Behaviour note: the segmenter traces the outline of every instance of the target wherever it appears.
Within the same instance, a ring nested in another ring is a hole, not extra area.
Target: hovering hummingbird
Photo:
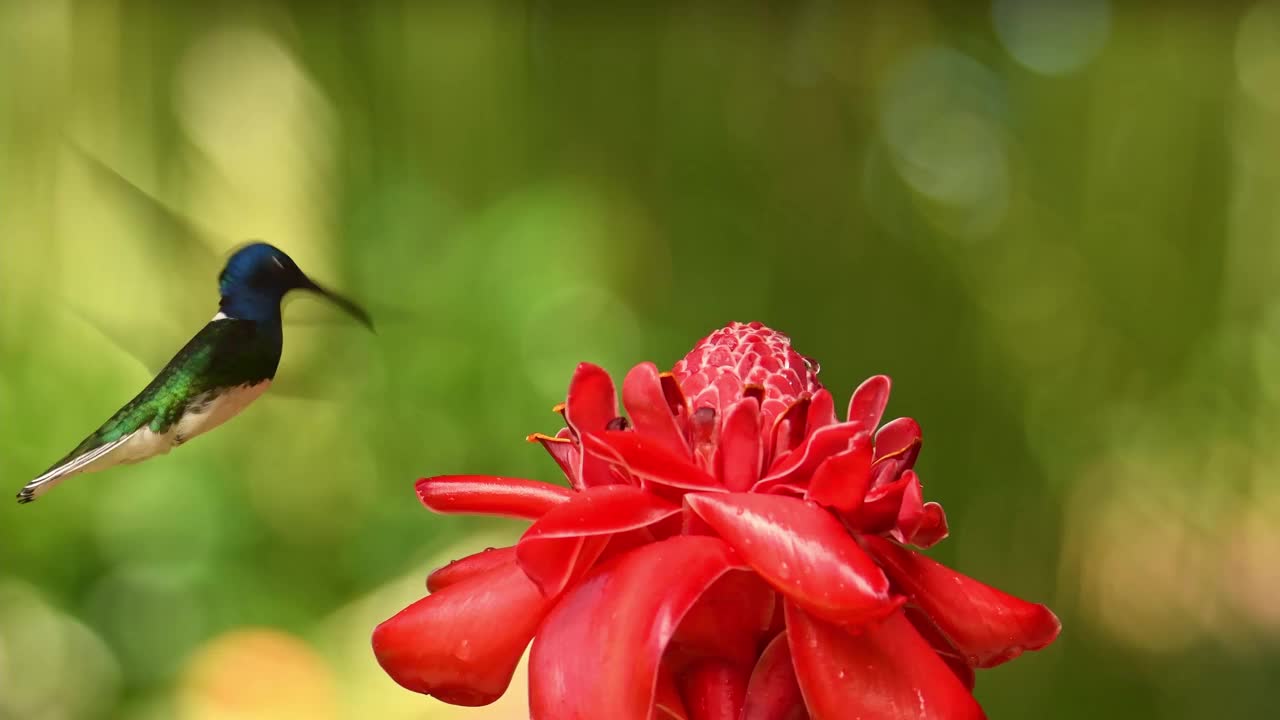
[[[292,289],[320,293],[372,330],[372,320],[366,312],[351,301],[317,284],[305,275],[288,255],[270,244],[258,242],[240,248],[228,260],[219,277],[220,301],[218,313],[175,355],[146,388],[54,466],[24,486],[17,496],[18,502],[28,504],[68,477],[124,464],[139,462],[164,453],[234,417],[268,388],[276,372],[282,353],[281,301]]]

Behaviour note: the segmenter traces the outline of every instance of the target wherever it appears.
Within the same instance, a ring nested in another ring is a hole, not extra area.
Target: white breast
[[[179,445],[220,425],[236,415],[260,396],[271,384],[271,380],[264,380],[252,385],[243,385],[227,389],[216,395],[212,393],[195,398],[187,411],[169,432],[174,433],[173,444]]]

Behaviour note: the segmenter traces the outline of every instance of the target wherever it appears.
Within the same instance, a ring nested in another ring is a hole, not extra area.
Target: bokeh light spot
[[[1253,362],[1259,389],[1271,403],[1280,403],[1280,302],[1272,302],[1264,308],[1258,332],[1253,336]]]
[[[1260,2],[1252,7],[1242,18],[1237,29],[1235,48],[1235,61],[1238,80],[1244,92],[1252,99],[1271,111],[1280,111],[1280,2]]]
[[[282,144],[290,145],[301,140],[292,134],[297,128],[296,118],[313,110],[317,100],[314,89],[288,52],[270,36],[257,30],[237,29],[212,33],[206,36],[187,53],[182,64],[176,102],[179,116],[192,140],[224,168],[234,170],[244,160],[258,159],[255,167],[279,153]]]
[[[187,664],[181,686],[181,719],[186,720],[323,720],[337,716],[337,694],[331,670],[323,659],[306,643],[284,632],[268,629],[240,629],[217,637],[198,650]]]
[[[999,225],[1008,210],[1010,187],[1006,134],[1002,126],[1007,111],[1003,90],[993,73],[972,58],[949,48],[932,46],[916,50],[900,62],[889,74],[882,90],[880,128],[895,170],[916,193],[932,204],[951,211],[938,228],[954,235],[971,236],[986,234]]]
[[[309,442],[288,442],[284,440],[256,448],[249,463],[253,470],[245,475],[245,485],[254,509],[278,539],[293,543],[341,542],[368,510],[369,499],[365,489],[351,479],[373,477],[376,472],[376,464],[365,441],[349,427],[349,404],[300,401],[287,404],[281,403],[271,408],[276,424],[299,438],[310,438]],[[262,482],[257,479],[269,476],[272,482]]]
[[[1064,75],[1080,69],[1094,58],[1106,43],[1111,26],[1111,8],[1108,0],[993,0],[992,17],[996,32],[1008,53],[1022,65],[1035,72],[1047,75]]]
[[[172,679],[175,667],[183,655],[200,640],[208,624],[208,608],[192,572],[175,572],[167,567],[122,566],[105,575],[93,585],[86,598],[86,615],[104,634],[120,657],[131,682],[140,683]]]
[[[231,27],[214,30],[200,37],[186,52],[176,75],[174,105],[181,126],[200,154],[192,169],[186,210],[208,227],[216,227],[238,239],[263,238],[283,247],[314,277],[332,277],[324,253],[306,252],[306,245],[324,246],[328,228],[322,209],[329,206],[328,181],[332,173],[333,137],[337,123],[332,105],[285,45],[263,30]]]
[[[1280,637],[1280,570],[1280,531],[1275,520],[1280,514],[1280,494],[1265,498],[1260,498],[1258,504],[1245,514],[1234,531],[1232,541],[1225,550],[1224,584],[1236,609],[1274,637]]]
[[[222,534],[220,507],[208,486],[198,478],[189,477],[175,483],[173,464],[162,462],[140,466],[130,473],[127,487],[118,492],[104,494],[98,507],[95,528],[99,546],[108,558],[118,564],[149,565],[181,577],[206,566]]]
[[[101,707],[110,707],[115,700],[120,678],[120,669],[117,660],[99,636],[75,619],[49,606],[30,587],[11,581],[0,583],[0,718],[67,718],[94,717]]]
[[[521,342],[522,365],[540,392],[551,397],[564,394],[565,368],[574,368],[584,357],[593,358],[596,363],[623,362],[616,348],[628,347],[640,331],[634,314],[622,300],[605,288],[585,285],[552,289],[527,309]],[[580,342],[569,342],[570,337],[580,337]]]

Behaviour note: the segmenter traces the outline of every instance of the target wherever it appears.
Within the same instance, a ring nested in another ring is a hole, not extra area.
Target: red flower
[[[907,417],[879,426],[891,387],[887,377],[872,377],[854,392],[845,421],[836,417],[832,395],[817,382],[818,365],[795,352],[786,337],[759,324],[734,324],[707,337],[667,375],[648,362],[631,369],[622,385],[623,418],[610,377],[596,365],[579,365],[562,409],[568,426],[553,436],[535,435],[563,470],[573,489],[534,481],[486,476],[441,476],[418,481],[419,498],[435,512],[479,512],[533,520],[516,546],[478,553],[434,572],[427,581],[431,594],[376,628],[372,645],[383,668],[404,687],[456,704],[481,706],[503,694],[530,639],[530,710],[533,720],[623,719],[768,720],[845,718],[962,720],[985,717],[971,694],[975,668],[988,668],[1053,642],[1061,625],[1046,607],[1022,601],[948,569],[905,546],[927,547],[947,536],[946,517],[937,503],[925,503],[913,465],[921,446],[920,427]]]

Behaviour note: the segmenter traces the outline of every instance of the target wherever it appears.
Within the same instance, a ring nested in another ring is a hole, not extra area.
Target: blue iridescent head
[[[280,304],[286,294],[293,290],[305,290],[320,294],[353,316],[363,324],[372,329],[372,320],[365,311],[350,300],[319,285],[306,276],[289,256],[274,246],[263,242],[255,242],[242,247],[232,254],[219,277],[220,311],[229,318],[263,321],[278,320],[280,315]]]

